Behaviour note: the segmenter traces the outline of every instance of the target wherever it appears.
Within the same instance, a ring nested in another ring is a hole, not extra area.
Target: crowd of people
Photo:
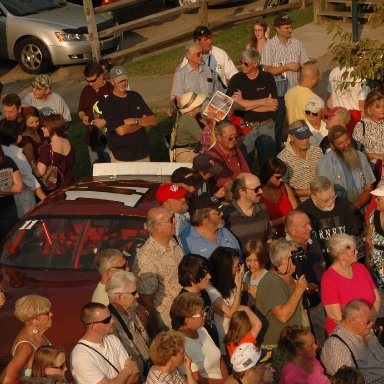
[[[45,334],[52,324],[51,304],[47,298],[32,293],[16,301],[15,317],[25,324],[12,344],[12,358],[0,377],[3,384],[27,380],[32,383],[44,378],[64,382],[67,369],[64,353],[70,353],[69,369],[76,383],[230,383],[253,384],[278,382],[282,384],[384,383],[383,312],[381,304],[384,288],[384,204],[384,186],[382,182],[384,95],[378,90],[369,90],[362,79],[351,81],[342,74],[351,68],[335,68],[330,75],[326,102],[314,93],[319,81],[319,68],[309,59],[301,42],[292,36],[292,19],[284,14],[274,18],[275,36],[269,39],[269,27],[259,19],[252,28],[250,40],[241,55],[240,72],[224,50],[212,45],[212,33],[206,26],[197,27],[180,66],[176,70],[171,93],[169,113],[176,115],[169,142],[171,161],[192,163],[191,168],[180,167],[171,175],[171,182],[159,186],[155,194],[159,206],[148,210],[146,225],[150,237],[138,251],[131,272],[122,251],[108,248],[97,252],[95,264],[101,276],[89,303],[84,303],[80,316],[85,332],[71,352],[51,344]],[[65,132],[71,120],[65,101],[52,90],[49,75],[38,75],[32,83],[32,92],[22,100],[12,93],[2,99],[3,118],[0,123],[0,170],[8,170],[1,191],[0,239],[4,236],[15,221],[53,190],[73,182],[74,150]],[[87,128],[85,138],[91,162],[150,161],[146,128],[156,125],[156,117],[139,93],[130,90],[124,67],[92,62],[85,65],[84,76],[88,83],[81,93],[78,115]],[[202,114],[216,90],[225,93],[234,100],[229,117],[218,119],[215,114]],[[284,117],[288,121],[288,139],[283,143]]]

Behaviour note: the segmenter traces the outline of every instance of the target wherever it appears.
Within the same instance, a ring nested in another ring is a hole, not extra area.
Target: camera
[[[303,266],[302,263],[307,260],[307,256],[304,251],[300,246],[297,250],[291,251],[291,257],[292,261],[296,268],[295,274],[297,278],[298,278],[304,274],[303,270]]]

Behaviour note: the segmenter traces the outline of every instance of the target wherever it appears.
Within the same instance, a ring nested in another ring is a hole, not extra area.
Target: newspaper
[[[233,104],[234,100],[230,97],[219,91],[216,91],[215,95],[211,99],[204,111],[203,114],[209,117],[215,119],[218,123],[225,118],[229,112]]]
[[[0,169],[0,190],[8,189],[8,188],[12,187],[13,181],[13,172],[12,168],[6,168],[4,169]]]

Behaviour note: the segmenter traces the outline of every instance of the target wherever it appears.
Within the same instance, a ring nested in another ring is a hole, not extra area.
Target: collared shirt
[[[216,143],[208,152],[211,157],[223,168],[219,176],[215,178],[216,186],[219,188],[223,186],[227,182],[236,178],[240,173],[245,172],[250,172],[249,167],[242,153],[238,148],[234,148],[229,156],[223,152],[219,145]]]
[[[189,63],[183,67],[177,69],[174,76],[173,84],[171,94],[173,96],[181,96],[189,91],[206,96],[207,98],[211,98],[214,93],[214,84],[211,71],[209,67],[204,64],[200,66],[198,71],[194,70]]]
[[[329,150],[319,161],[317,167],[317,175],[326,177],[332,181],[334,185],[336,193],[338,197],[346,198],[353,203],[357,200],[351,198],[354,196],[359,196],[367,186],[373,184],[376,180],[365,154],[358,151],[357,152],[360,162],[360,166],[352,169],[351,171],[354,182],[356,186],[356,190],[352,191],[347,189],[347,179],[342,167],[341,160],[334,150]]]
[[[307,119],[305,119],[306,123],[311,131],[312,135],[310,138],[310,144],[314,146],[320,146],[320,144],[324,137],[328,136],[328,130],[326,129],[326,125],[325,121],[321,120],[320,126],[320,130],[315,129],[309,122]]]
[[[309,189],[310,182],[316,177],[316,165],[323,156],[323,152],[320,148],[311,145],[307,152],[305,160],[296,153],[288,141],[285,148],[279,153],[277,157],[284,162],[287,168],[287,171],[284,176],[283,181],[296,189]],[[308,197],[301,197],[300,200],[305,201]]]
[[[360,371],[363,374],[366,384],[382,384],[384,381],[384,350],[377,338],[372,331],[366,339],[368,341],[367,345],[362,337],[350,332],[341,322],[332,333],[341,337],[347,344],[353,353]],[[325,367],[328,374],[334,375],[339,368],[344,365],[356,368],[350,351],[345,344],[335,337],[329,337],[325,342],[321,354],[321,360]]]
[[[153,295],[153,303],[158,312],[163,313],[169,313],[170,308],[173,301],[182,288],[178,282],[178,266],[182,259],[184,254],[182,248],[171,239],[167,247],[165,247],[157,242],[150,236],[148,239],[138,251],[133,267],[133,271],[137,279],[137,290],[139,294]]]
[[[277,35],[271,39],[269,39],[263,48],[261,54],[261,64],[275,67],[292,62],[302,65],[310,60],[309,59],[301,42],[293,37],[289,38],[286,44],[281,42]],[[288,71],[283,74],[285,75],[288,83],[288,89],[296,85],[298,85],[299,81],[300,72]],[[278,96],[282,96],[280,92]]]
[[[209,259],[213,251],[220,246],[225,247],[229,247],[234,249],[240,254],[241,250],[238,242],[233,234],[226,228],[219,228],[217,232],[217,243],[213,243],[211,240],[207,239],[200,235],[192,225],[191,227],[187,229],[180,233],[180,238],[182,242],[186,254],[190,253],[197,254]]]

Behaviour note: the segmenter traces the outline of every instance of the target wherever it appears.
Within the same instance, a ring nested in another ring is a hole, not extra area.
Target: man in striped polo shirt
[[[275,77],[278,93],[279,108],[275,115],[275,139],[277,152],[281,149],[282,131],[285,113],[285,106],[284,97],[287,90],[294,86],[298,85],[300,76],[300,70],[303,65],[309,61],[309,59],[301,42],[295,38],[291,37],[293,28],[291,19],[287,14],[277,15],[274,21],[274,25],[276,29],[276,36],[269,40],[265,45],[261,53],[261,61],[264,71],[270,72]]]
[[[312,134],[307,124],[302,120],[297,120],[289,126],[289,133],[288,140],[285,147],[277,156],[285,163],[287,170],[284,176],[283,181],[291,186],[294,190],[296,195],[300,200],[301,202],[306,200],[311,195],[310,188],[310,183],[316,176],[316,168],[318,161],[322,158],[323,154],[322,150],[318,147],[311,145],[309,139]]]

